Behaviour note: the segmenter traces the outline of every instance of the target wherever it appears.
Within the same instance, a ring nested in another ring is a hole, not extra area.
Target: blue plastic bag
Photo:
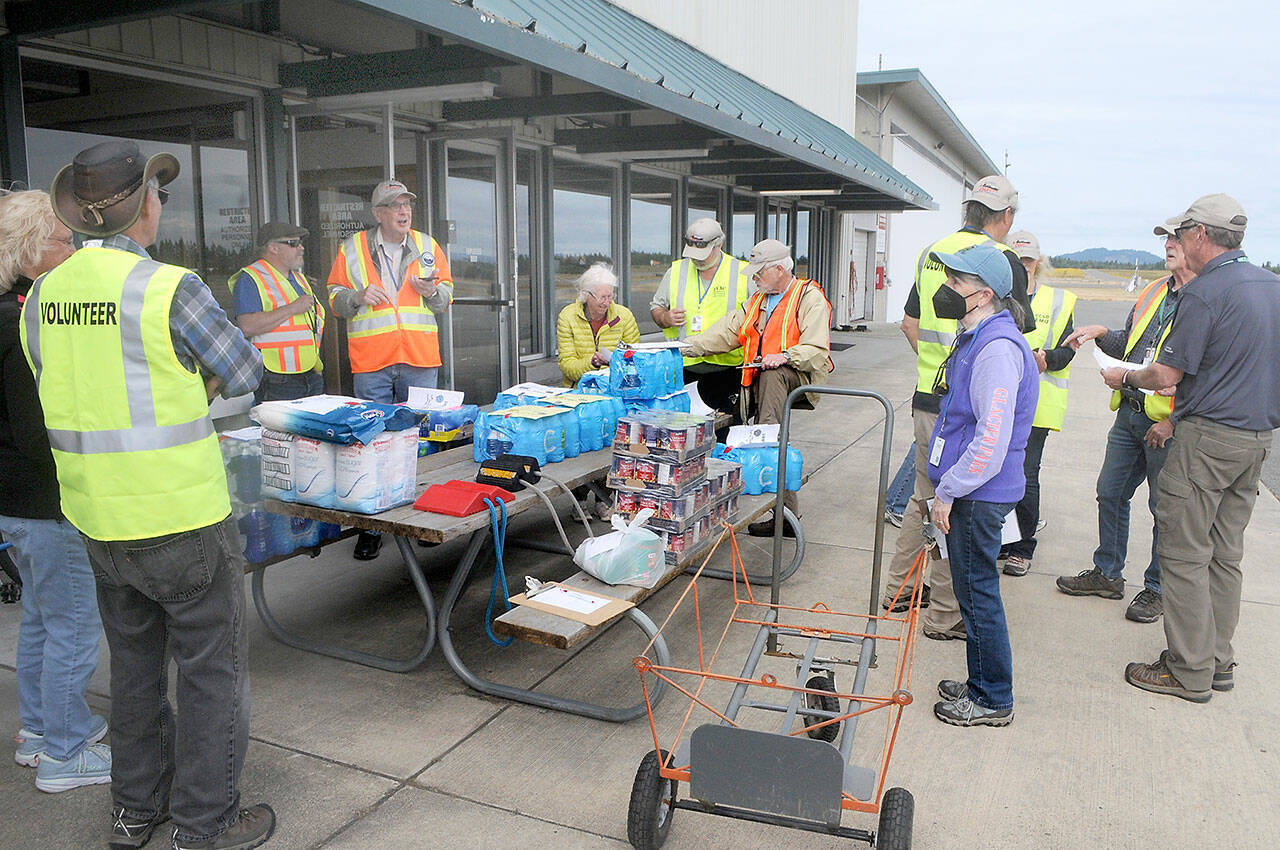
[[[683,358],[677,349],[669,348],[650,350],[639,350],[620,345],[611,355],[609,374],[609,393],[627,399],[639,398],[652,399],[668,395],[683,389]]]

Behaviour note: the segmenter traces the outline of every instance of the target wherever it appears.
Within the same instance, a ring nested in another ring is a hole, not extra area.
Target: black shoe
[[[963,620],[961,620],[951,627],[943,630],[936,631],[932,631],[927,628],[923,629],[925,637],[934,640],[942,641],[955,640],[967,640],[967,632]]]
[[[882,607],[884,607],[891,613],[902,613],[907,611],[911,602],[909,594],[904,594],[892,608],[888,608],[888,602],[883,603]],[[929,608],[930,600],[930,589],[929,585],[924,585],[921,590],[921,599],[919,607],[921,609]]]
[[[775,520],[771,515],[769,518],[760,520],[749,524],[747,529],[749,536],[764,537],[770,537],[774,536]],[[795,538],[796,534],[789,520],[784,519],[783,528],[783,536],[789,538]]]
[[[1106,577],[1099,568],[1093,567],[1074,576],[1061,576],[1056,581],[1057,587],[1066,594],[1076,596],[1096,595],[1102,598],[1119,600],[1123,598],[1125,585],[1123,578],[1111,579]]]
[[[1223,670],[1215,671],[1211,686],[1212,690],[1222,692],[1232,690],[1234,686],[1233,675],[1233,670],[1237,665],[1233,662]]]
[[[1125,616],[1129,620],[1141,623],[1151,623],[1159,620],[1163,612],[1162,595],[1144,587],[1133,599],[1126,609]]]
[[[174,836],[172,844],[173,850],[251,850],[267,842],[273,833],[276,821],[275,814],[271,807],[265,804],[258,804],[240,811],[237,820],[223,832],[210,838],[199,841],[183,841]]]
[[[956,726],[969,727],[982,725],[1000,727],[1009,725],[1013,718],[1013,709],[996,710],[986,708],[975,703],[965,696],[958,699],[936,703],[934,707],[935,716],[945,723]]]
[[[149,819],[129,817],[122,806],[114,806],[112,812],[113,824],[109,839],[108,845],[111,850],[130,850],[144,846],[149,840],[156,827],[170,818],[169,813],[160,813]]]
[[[375,532],[362,531],[359,535],[352,556],[357,560],[373,560],[378,556],[382,542],[382,534]]]
[[[940,697],[946,701],[955,701],[967,696],[967,685],[965,681],[951,680],[941,680],[938,684],[938,692]]]

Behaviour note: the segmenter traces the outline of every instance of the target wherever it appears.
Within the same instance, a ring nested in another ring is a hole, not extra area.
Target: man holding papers
[[[1148,502],[1154,522],[1156,507],[1156,483],[1170,449],[1173,427],[1169,418],[1173,404],[1173,397],[1123,386],[1112,394],[1111,408],[1118,413],[1109,434],[1104,461],[1096,484],[1099,510],[1099,544],[1093,555],[1093,566],[1073,576],[1058,577],[1057,586],[1064,593],[1075,596],[1093,595],[1116,600],[1124,598],[1125,584],[1122,573],[1126,559],[1131,498],[1144,477],[1148,485]],[[1110,330],[1098,324],[1078,328],[1065,342],[1075,348],[1092,338],[1101,352],[1100,365],[1124,363],[1136,368],[1153,361],[1171,330],[1181,288],[1196,275],[1187,267],[1181,245],[1176,239],[1165,236],[1166,267],[1171,274],[1150,284],[1141,294],[1122,329]],[[1163,604],[1154,524],[1151,557],[1144,575],[1144,585],[1126,609],[1125,616],[1134,622],[1151,623],[1162,617]]]

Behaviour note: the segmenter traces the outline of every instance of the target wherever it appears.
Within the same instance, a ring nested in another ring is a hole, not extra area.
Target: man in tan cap
[[[1157,484],[1158,550],[1162,574],[1167,648],[1153,663],[1129,663],[1124,678],[1136,688],[1206,703],[1214,692],[1233,688],[1234,653],[1231,641],[1239,618],[1243,534],[1253,510],[1261,467],[1280,421],[1280,371],[1275,368],[1275,353],[1280,347],[1280,278],[1250,263],[1240,248],[1248,220],[1242,207],[1233,197],[1215,194],[1204,196],[1156,230],[1180,241],[1188,265],[1198,275],[1184,289],[1172,329],[1154,362],[1142,368],[1110,368],[1102,372],[1108,386],[1156,390],[1177,385],[1171,419],[1177,436]]]
[[[341,243],[328,279],[328,290],[333,313],[347,321],[349,357],[355,395],[362,399],[388,404],[407,401],[409,387],[436,387],[441,359],[436,315],[446,312],[452,302],[453,282],[445,250],[430,236],[412,228],[412,202],[418,197],[397,179],[380,182],[370,196],[376,227],[353,234]],[[372,560],[378,553],[382,541],[378,532],[362,531],[353,552],[357,560]]]
[[[284,222],[270,222],[260,228],[258,234],[258,259],[231,277],[234,320],[245,335],[262,353],[264,364],[263,378],[255,394],[255,402],[296,399],[320,394],[324,391],[323,368],[319,352],[324,325],[324,311],[314,297],[310,283],[302,270],[308,229]]]
[[[686,230],[682,257],[672,263],[656,290],[650,305],[651,316],[667,339],[682,339],[702,332],[746,301],[752,283],[745,273],[745,263],[723,252],[724,232],[716,220],[704,217],[693,221]],[[697,393],[710,408],[732,412],[739,392],[740,366],[743,362],[741,348],[732,351],[701,356],[685,355],[684,360],[684,380],[686,384],[697,381]]]
[[[896,548],[886,579],[883,606],[899,613],[909,607],[905,593],[893,602],[923,546],[923,521],[919,507],[935,496],[927,471],[931,437],[940,409],[941,394],[937,386],[938,374],[955,341],[957,321],[936,316],[932,300],[947,278],[946,270],[930,254],[953,254],[971,245],[993,242],[1006,254],[1013,276],[1012,297],[1024,306],[1027,316],[1033,315],[1027,296],[1027,274],[1016,254],[1003,242],[1012,226],[1018,203],[1018,193],[1008,179],[996,174],[978,180],[964,206],[964,224],[959,230],[924,248],[919,255],[916,278],[906,304],[901,329],[916,352],[917,385],[912,402],[916,477],[912,503],[904,514]],[[929,558],[922,607],[928,607],[921,620],[926,637],[939,640],[965,639],[966,633],[952,586],[949,561]],[[1024,334],[1034,328],[1034,320],[1020,326]]]
[[[687,337],[685,353],[694,356],[742,349],[746,366],[739,381],[744,394],[750,392],[755,398],[755,422],[765,424],[780,424],[786,398],[791,391],[803,385],[822,383],[834,366],[830,358],[830,305],[818,283],[796,277],[789,247],[771,238],[754,245],[744,272],[756,283],[757,291],[743,304],[699,335]],[[751,524],[747,531],[754,536],[772,536],[775,524],[772,517]],[[784,506],[799,517],[798,499],[793,491],[785,493]],[[795,536],[788,522],[783,529],[786,536]],[[814,404],[819,397],[811,392],[807,397]]]
[[[178,161],[164,152],[144,160],[132,141],[109,141],[81,151],[54,179],[51,192],[58,217],[71,229],[96,240],[35,282],[23,307],[21,335],[25,354],[33,369],[58,476],[62,514],[82,533],[96,578],[99,609],[110,649],[113,823],[109,844],[140,848],[159,825],[172,817],[174,850],[259,846],[271,836],[276,816],[265,803],[241,809],[239,785],[249,734],[248,668],[242,556],[218,440],[209,416],[208,399],[218,391],[226,398],[250,392],[259,384],[263,358],[230,321],[200,278],[189,270],[151,260],[145,249],[156,241],[168,183],[178,175]],[[178,668],[177,715],[166,698],[170,657]]]

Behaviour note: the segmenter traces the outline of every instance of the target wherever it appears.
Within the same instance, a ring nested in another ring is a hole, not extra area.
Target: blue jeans
[[[218,524],[152,539],[110,542],[85,539],[97,583],[99,605],[111,653],[112,735],[113,762],[111,790],[114,803],[132,817],[148,818],[168,810],[183,841],[201,840],[219,834],[238,819],[239,781],[247,749],[249,725],[249,672],[245,620],[242,547],[234,520],[229,516]],[[172,657],[178,667],[176,720],[167,696],[168,659]]]
[[[322,373],[314,371],[297,374],[279,374],[264,370],[260,384],[254,394],[254,402],[294,400],[324,393],[324,381]]]
[[[9,551],[23,581],[23,614],[17,644],[17,681],[20,717],[26,730],[44,735],[46,752],[54,759],[65,760],[80,754],[91,731],[91,713],[83,695],[96,668],[102,627],[95,595],[93,575],[82,538],[66,520],[36,519],[0,516],[0,532],[14,547]]]
[[[967,633],[968,694],[979,705],[996,711],[1013,707],[1011,646],[1000,591],[1000,575],[997,564],[1003,520],[1014,504],[957,499],[953,504],[950,516],[950,530],[946,536],[954,591]]]
[[[1044,445],[1049,429],[1037,427],[1033,427],[1029,435],[1024,457],[1025,493],[1015,509],[1016,517],[1022,539],[1006,547],[1008,554],[1019,556],[1029,559],[1033,557],[1037,542],[1035,536],[1040,516],[1040,488],[1039,475]]]
[[[1099,544],[1093,555],[1093,563],[1108,579],[1122,578],[1127,552],[1131,499],[1140,483],[1145,477],[1148,489],[1148,505],[1153,518],[1152,545],[1150,561],[1144,574],[1144,586],[1157,594],[1161,591],[1159,562],[1156,550],[1158,538],[1155,526],[1157,481],[1173,443],[1171,439],[1160,449],[1148,447],[1144,441],[1145,434],[1154,422],[1143,413],[1136,411],[1126,399],[1121,404],[1109,433],[1105,457],[1097,482]]]
[[[393,364],[377,371],[353,374],[353,390],[357,398],[384,404],[393,404],[407,401],[409,387],[436,388],[437,384],[439,367],[417,367],[404,364]]]
[[[898,516],[902,516],[913,493],[915,480],[915,444],[913,443],[909,448],[895,476],[890,483],[886,496],[886,510]]]

